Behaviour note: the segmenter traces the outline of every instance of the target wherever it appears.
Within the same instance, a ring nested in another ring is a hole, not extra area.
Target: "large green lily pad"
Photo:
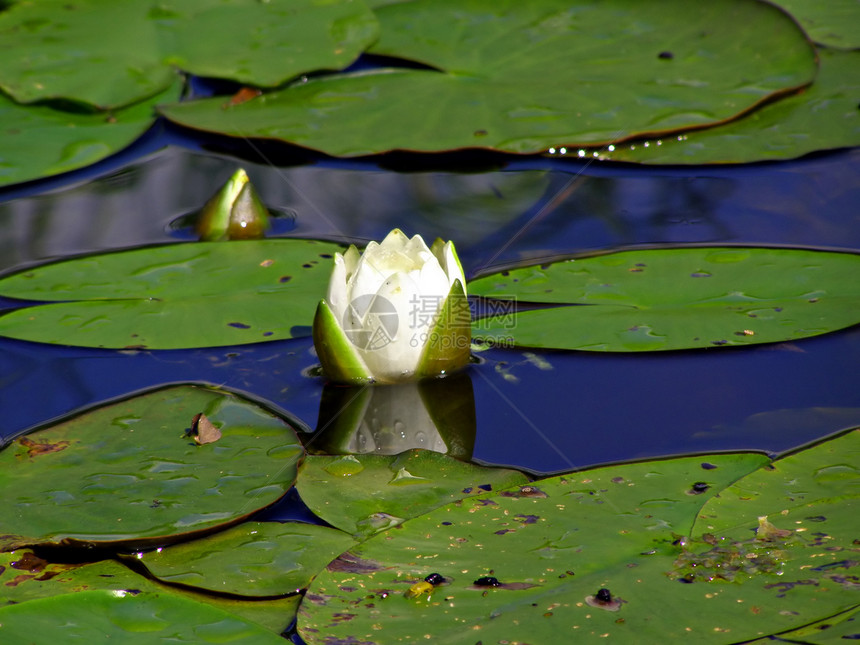
[[[299,609],[299,634],[311,645],[335,640],[373,644],[404,642],[560,642],[606,638],[623,643],[682,641],[734,643],[795,628],[854,607],[859,601],[852,581],[856,570],[856,492],[840,492],[841,504],[811,494],[799,514],[808,519],[796,525],[793,516],[771,516],[775,534],[755,533],[760,521],[735,516],[737,536],[718,532],[702,534],[698,519],[733,482],[742,489],[748,476],[755,482],[773,467],[780,473],[780,461],[772,462],[762,454],[703,455],[605,467],[556,477],[444,506],[369,539],[335,562],[314,581]],[[811,487],[822,469],[860,462],[860,432],[854,431],[796,455],[799,479],[792,484],[797,491]],[[813,524],[821,508],[834,512],[824,544],[815,533],[796,530]],[[445,577],[443,584],[410,598],[427,586],[419,584],[432,572]],[[776,478],[777,496],[784,494],[784,481]],[[693,578],[688,576],[691,561],[699,565]],[[751,503],[765,513],[774,505]],[[485,577],[494,577],[498,585],[486,584]],[[726,551],[719,554],[711,541]]]
[[[255,624],[216,608],[175,595],[164,593],[131,593],[102,590],[93,590],[50,597],[0,608],[0,640],[5,643],[51,643],[95,642],[113,640],[130,645],[162,642],[199,644],[208,643],[224,643],[256,645],[278,645],[284,642],[281,637]]]
[[[258,624],[271,631],[279,634],[286,630],[295,617],[300,599],[298,595],[274,599],[246,599],[199,592],[179,587],[161,584],[131,570],[116,560],[107,560],[86,564],[70,564],[52,563],[35,555],[32,551],[23,549],[12,552],[0,554],[0,587],[3,591],[0,606],[25,602],[41,598],[89,590],[110,590],[114,591],[170,593],[210,605]]]
[[[138,555],[138,559],[156,579],[185,586],[235,595],[258,597],[291,594],[307,587],[311,579],[331,561],[356,543],[347,533],[326,527],[295,522],[246,522],[237,526],[210,536]]]
[[[323,520],[357,537],[363,538],[455,500],[472,497],[488,491],[525,483],[529,480],[522,472],[506,469],[484,467],[466,463],[433,451],[414,449],[392,456],[366,454],[337,456],[307,456],[301,466],[296,485],[302,500]]]
[[[585,150],[582,154],[608,160],[660,164],[734,163],[795,158],[814,151],[849,147],[860,145],[860,117],[856,97],[860,91],[860,51],[845,52],[823,49],[819,51],[820,71],[814,83],[803,91],[762,107],[738,120],[723,125],[670,137],[622,144],[598,150]]]
[[[0,38],[4,43],[4,63],[0,72],[0,87],[20,103],[53,98],[66,98],[105,108],[129,104],[165,90],[174,76],[174,65],[193,73],[227,78],[261,86],[275,86],[301,73],[322,68],[339,68],[350,63],[377,36],[376,18],[360,0],[272,0],[264,3],[253,0],[187,0],[154,4],[146,0],[107,3],[96,0],[79,0],[72,4],[61,0],[18,1],[0,15]]]
[[[177,100],[183,84],[174,74],[173,82],[163,91],[142,102],[115,111],[94,113],[66,111],[50,105],[23,106],[14,102],[0,92],[0,181],[0,185],[15,183],[69,171],[94,163],[127,146],[151,126],[155,119],[154,106],[160,103]]]
[[[127,546],[164,543],[210,531],[217,526],[234,523],[279,499],[293,483],[297,464],[303,452],[295,432],[282,420],[255,405],[229,393],[198,386],[173,386],[100,407],[12,441],[0,453],[0,494],[6,507],[0,522],[0,551],[36,544],[99,544],[120,542]],[[196,415],[203,414],[222,436],[211,443],[198,444],[188,432]]]
[[[247,241],[175,244],[79,258],[28,269],[0,280],[0,295],[15,298],[57,302],[13,311],[0,317],[0,335],[38,342],[95,347],[165,349],[246,344],[309,335],[314,310],[326,287],[330,273],[330,256],[343,248],[338,245],[304,240],[256,240]],[[307,330],[294,330],[293,326],[307,326]]]
[[[679,0],[650,3],[621,0],[601,2],[558,0],[418,0],[378,7],[382,35],[369,52],[417,61],[435,69],[386,69],[315,78],[231,107],[218,98],[166,106],[162,111],[169,119],[187,126],[242,137],[274,138],[340,156],[358,156],[398,149],[428,151],[480,147],[518,153],[542,152],[553,146],[607,143],[634,137],[712,125],[740,115],[762,102],[812,81],[816,67],[814,50],[788,16],[768,4],[743,0],[722,0],[695,5]]]
[[[650,351],[751,344],[799,339],[841,329],[860,322],[860,255],[787,249],[709,247],[635,250],[506,271],[469,282],[469,294],[509,300],[570,305],[514,313],[511,306],[498,306],[491,310],[504,314],[473,322],[473,337],[496,344],[596,351]]]

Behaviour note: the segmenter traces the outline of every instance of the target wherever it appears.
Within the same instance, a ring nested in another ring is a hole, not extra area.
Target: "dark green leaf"
[[[223,643],[255,645],[283,644],[283,639],[255,624],[216,608],[175,595],[164,593],[130,593],[100,590],[94,590],[55,596],[0,608],[0,640],[5,643],[64,643],[115,640],[126,645],[151,645],[158,642],[201,644],[208,643]]]
[[[528,478],[518,471],[485,467],[464,463],[440,453],[424,450],[410,450],[395,456],[368,455],[308,456],[301,465],[296,485],[303,500],[320,517],[331,524],[358,537],[366,537],[454,500],[474,496],[485,492],[527,482]]]
[[[115,560],[109,560],[88,564],[62,564],[48,562],[28,550],[21,549],[10,553],[0,553],[0,584],[3,590],[0,606],[87,590],[136,591],[170,593],[208,604],[258,624],[278,634],[284,631],[294,619],[300,596],[292,596],[287,598],[246,600],[198,592],[177,587],[170,587],[153,581],[132,571]]]
[[[603,159],[661,164],[733,163],[795,158],[814,151],[847,147],[860,145],[860,114],[857,97],[860,92],[860,52],[843,52],[823,49],[819,51],[821,69],[813,85],[801,92],[762,107],[738,120],[720,126],[650,141],[616,145],[612,148],[583,152],[589,156],[596,154]]]
[[[173,82],[165,91],[137,104],[116,111],[95,113],[65,111],[46,105],[25,106],[17,104],[0,93],[0,181],[0,185],[20,182],[73,170],[96,162],[125,147],[150,127],[155,119],[154,106],[160,103],[177,100],[182,84],[174,75]]]
[[[679,0],[649,3],[614,0],[599,3],[563,0],[520,2],[516,0],[421,0],[385,5],[376,11],[383,31],[370,52],[420,61],[436,70],[390,69],[316,78],[226,109],[219,98],[168,106],[162,111],[172,120],[191,127],[239,136],[274,138],[341,156],[357,156],[397,149],[432,151],[478,147],[521,153],[544,151],[551,147],[612,142],[647,133],[659,133],[714,124],[736,116],[775,95],[811,82],[815,73],[815,53],[802,33],[786,15],[768,4],[741,0],[722,0],[693,5]]]
[[[578,305],[533,310],[473,322],[473,337],[489,342],[536,347],[598,351],[649,351],[775,342],[808,337],[848,327],[860,321],[860,283],[856,278],[860,265],[860,255],[785,249],[747,248],[673,248],[628,251],[508,271],[477,279],[469,284],[469,294],[519,301]]]
[[[101,2],[97,0],[18,2],[0,14],[0,37],[4,44],[4,63],[0,71],[0,87],[21,103],[61,97],[109,108],[129,104],[165,90],[174,78],[174,66],[196,74],[226,78],[261,86],[275,86],[306,71],[347,66],[378,35],[375,17],[360,0],[272,0],[264,3],[253,0],[187,0],[154,4],[147,1]]]
[[[17,310],[0,317],[0,335],[39,342],[96,347],[165,349],[246,344],[294,337],[291,327],[310,325],[318,299],[324,294],[331,270],[331,255],[342,248],[338,245],[304,240],[259,240],[247,241],[177,244],[79,258],[29,269],[0,280],[0,294],[9,297],[46,301],[68,301]]]
[[[348,534],[327,527],[293,522],[247,522],[208,537],[138,555],[139,560],[154,577],[163,581],[206,590],[244,596],[273,596],[295,593],[308,586],[312,578],[332,560],[356,543]]]
[[[0,521],[0,551],[35,544],[86,544],[114,542],[136,545],[166,542],[211,531],[214,527],[235,522],[276,501],[292,485],[303,450],[294,431],[286,423],[257,406],[228,393],[197,386],[176,386],[153,391],[93,410],[15,440],[0,452],[0,491],[6,510]],[[223,432],[218,442],[198,446],[188,434],[194,416],[202,412]]]

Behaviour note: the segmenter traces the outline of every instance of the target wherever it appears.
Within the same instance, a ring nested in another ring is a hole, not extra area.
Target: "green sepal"
[[[246,172],[240,168],[230,178],[206,203],[200,213],[196,228],[202,240],[213,241],[244,239],[257,239],[263,237],[269,226],[269,216],[268,211],[250,181]]]
[[[470,357],[471,331],[471,314],[464,287],[458,279],[454,283],[442,307],[417,366],[416,377],[421,378],[445,375],[468,364]]]
[[[374,379],[354,345],[349,341],[326,301],[321,299],[315,314],[312,330],[314,345],[320,362],[327,377],[334,382],[349,384],[361,384],[373,382]]]

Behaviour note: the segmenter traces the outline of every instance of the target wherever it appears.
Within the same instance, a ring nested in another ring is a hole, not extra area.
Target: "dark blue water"
[[[88,170],[0,191],[0,271],[66,256],[189,238],[174,222],[198,208],[239,165],[246,168],[266,203],[282,215],[277,224],[278,234],[364,243],[400,226],[408,233],[455,240],[468,274],[595,250],[659,244],[747,244],[860,251],[860,151],[839,152],[793,162],[735,167],[659,169],[541,158],[504,159],[488,156],[454,158],[472,173],[437,172],[417,160],[385,159],[383,163],[333,161],[240,142],[227,155],[211,151],[233,145],[220,139],[189,141],[169,131],[157,131],[127,153]],[[474,390],[477,422],[474,459],[548,473],[640,457],[707,451],[753,449],[779,453],[860,422],[860,327],[791,343],[695,351],[636,354],[488,350],[467,370]],[[309,433],[317,426],[323,380],[306,374],[316,363],[310,338],[240,347],[174,351],[121,352],[50,346],[0,339],[0,437],[6,438],[85,406],[162,383],[201,381],[225,386],[268,402]]]

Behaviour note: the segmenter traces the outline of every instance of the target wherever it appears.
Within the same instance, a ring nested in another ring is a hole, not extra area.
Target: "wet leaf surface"
[[[285,422],[253,404],[228,393],[198,386],[175,386],[157,390],[86,412],[14,441],[0,451],[0,493],[7,508],[0,522],[0,546],[4,550],[35,544],[112,544],[139,545],[168,542],[234,522],[276,501],[293,484],[297,463],[303,453],[295,432]],[[186,434],[192,417],[202,410],[223,433],[217,443],[199,446]],[[33,444],[46,448],[33,453]]]
[[[258,240],[248,241],[176,244],[84,257],[28,269],[0,280],[0,294],[8,297],[57,302],[13,311],[0,317],[0,335],[38,342],[108,348],[164,349],[248,344],[310,334],[292,327],[310,325],[316,305],[327,287],[333,253],[342,249],[339,245],[305,240]]]
[[[223,99],[205,99],[162,108],[168,119],[193,128],[221,132],[232,136],[272,138],[346,157],[398,150],[436,151],[476,147],[519,153],[540,152],[555,146],[607,143],[642,135],[710,125],[738,116],[767,98],[811,82],[815,73],[814,50],[788,16],[767,4],[737,0],[724,0],[694,7],[685,2],[637,3],[620,0],[599,3],[544,0],[539,2],[448,0],[393,3],[376,9],[382,32],[370,53],[416,61],[430,69],[392,68],[315,78],[225,109]],[[660,55],[671,49],[671,58]]]
[[[106,560],[98,562],[81,564],[64,564],[50,562],[36,556],[29,550],[22,549],[9,553],[0,553],[0,606],[76,592],[92,590],[169,593],[205,603],[258,624],[275,633],[282,633],[293,620],[300,600],[299,596],[275,599],[240,599],[203,593],[158,583],[131,570],[116,560]]]
[[[341,553],[356,543],[348,534],[327,527],[293,522],[247,522],[208,537],[141,554],[139,560],[153,576],[164,581],[207,590],[244,596],[273,596],[294,593],[307,587],[313,577]]]
[[[165,640],[176,643],[212,643],[283,644],[283,639],[259,626],[211,606],[168,593],[131,593],[95,590],[50,597],[20,604],[0,607],[0,639],[7,643],[32,642],[33,634],[38,634],[39,642],[103,641],[107,639],[121,639],[122,643],[147,645]]]
[[[852,0],[830,0],[826,2],[818,2],[814,0],[773,0],[773,4],[781,7],[789,13],[805,30],[813,41],[832,47],[847,48],[860,48],[860,14],[856,3]]]
[[[358,537],[366,537],[454,500],[471,497],[516,484],[526,484],[529,478],[515,470],[483,467],[466,463],[436,452],[415,449],[395,456],[365,455],[319,456],[309,455],[301,465],[296,485],[303,500],[317,515],[332,525]]]
[[[469,282],[469,293],[507,300],[572,305],[514,313],[511,306],[495,306],[496,317],[473,322],[473,336],[490,343],[595,351],[650,351],[754,344],[798,339],[841,329],[859,322],[860,284],[854,279],[860,267],[860,255],[784,249],[714,247],[627,251],[551,264],[511,270]]]
[[[596,155],[603,159],[659,164],[737,163],[795,158],[819,150],[836,149],[860,145],[860,115],[855,98],[860,90],[860,52],[819,49],[820,70],[814,83],[803,91],[762,107],[738,120],[722,125],[681,135],[622,144],[610,150],[585,151],[586,156]]]
[[[0,186],[58,174],[92,164],[124,148],[146,131],[155,121],[155,105],[175,100],[179,97],[182,84],[174,75],[173,82],[164,91],[143,101],[122,109],[96,113],[65,111],[47,104],[28,106],[18,105],[0,92]]]
[[[807,533],[789,517],[773,516],[774,525],[793,530],[790,537],[757,538],[758,519],[728,511],[722,526],[711,526],[708,509],[722,507],[722,495],[781,472],[783,461],[794,467],[791,486],[798,490],[814,489],[823,469],[838,468],[840,483],[848,481],[840,463],[857,463],[858,431],[852,431],[775,462],[760,454],[716,454],[616,465],[554,477],[535,483],[546,496],[506,496],[498,492],[449,504],[369,539],[352,550],[353,557],[376,562],[376,568],[355,571],[327,570],[314,581],[299,610],[299,632],[309,644],[323,643],[330,639],[369,643],[419,642],[425,639],[452,643],[495,642],[558,642],[566,638],[606,638],[625,643],[693,639],[699,642],[732,643],[797,628],[857,605],[855,576],[860,563],[855,539],[856,511],[851,510],[860,493],[840,488],[838,505],[822,495],[809,495],[800,513],[810,516],[833,512],[830,540]],[[741,559],[744,569],[732,577],[696,575],[686,578],[693,557],[702,557],[697,573],[710,568],[727,573]],[[434,572],[446,581],[417,596],[405,592]],[[784,501],[786,480],[779,476],[764,483],[762,490]],[[773,505],[754,499],[746,508],[765,513]],[[699,495],[689,492],[696,482],[708,485]],[[477,584],[490,576],[500,585]],[[718,546],[730,553],[714,553]]]
[[[339,68],[349,64],[378,34],[375,16],[358,0],[322,2],[311,0],[278,0],[263,3],[250,0],[164,2],[154,6],[148,1],[106,3],[95,0],[80,0],[72,4],[58,0],[15,3],[0,14],[0,38],[4,43],[4,64],[0,74],[0,88],[22,103],[60,97],[108,108],[129,104],[165,90],[175,76],[174,67],[199,75],[226,78],[261,86],[275,86],[304,72],[324,68]]]

